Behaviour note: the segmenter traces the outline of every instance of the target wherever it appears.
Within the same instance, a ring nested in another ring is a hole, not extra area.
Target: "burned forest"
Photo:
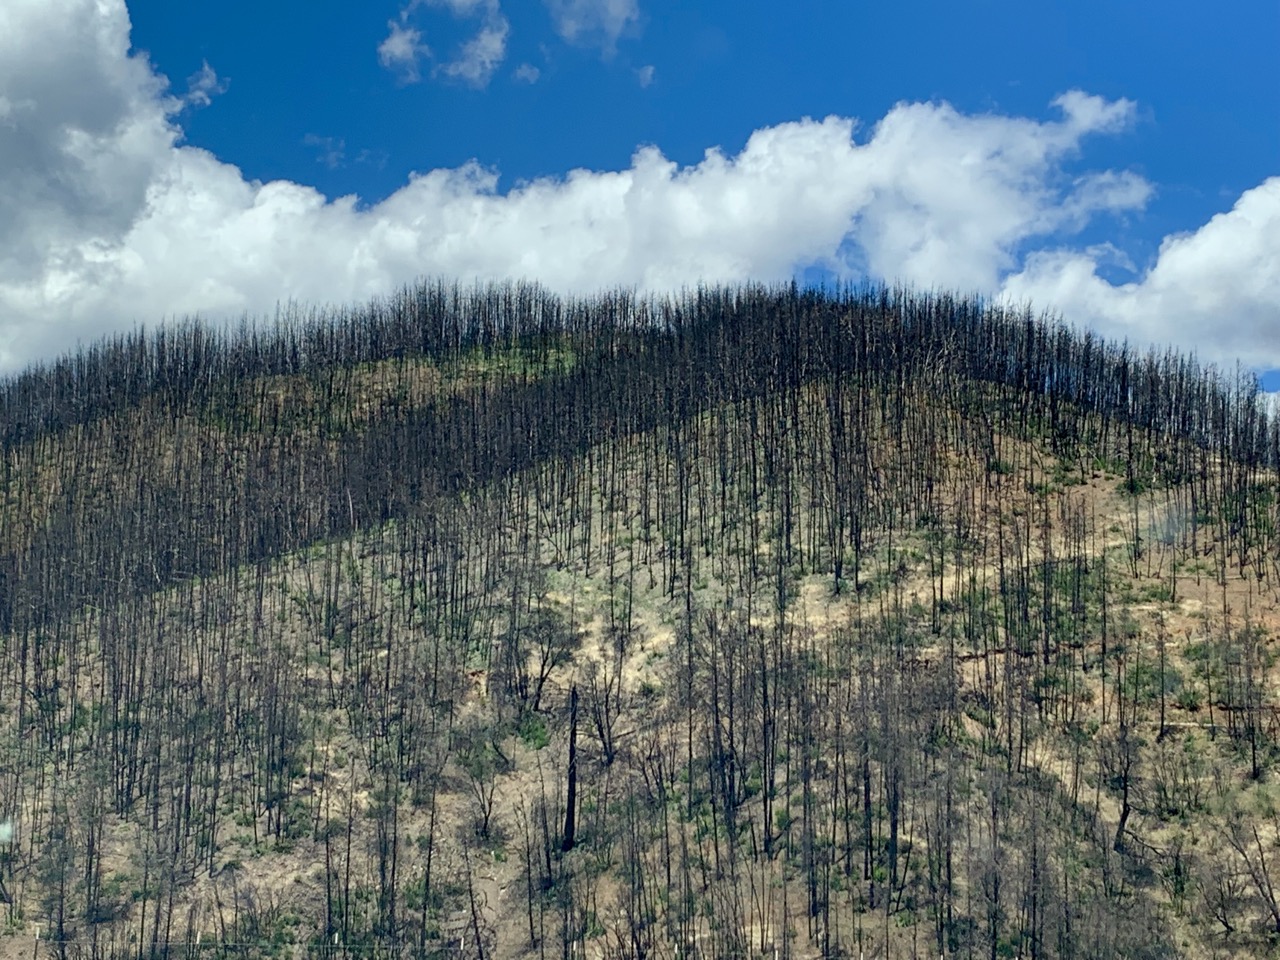
[[[220,328],[192,320],[106,339],[0,381],[0,822],[0,957],[125,958],[655,958],[1219,958],[1280,956],[1280,498],[1280,420],[1251,375],[1123,345],[982,299],[894,288],[708,287],[664,297],[617,291],[572,300],[521,283],[469,287],[426,281],[361,306],[284,309],[276,319]]]

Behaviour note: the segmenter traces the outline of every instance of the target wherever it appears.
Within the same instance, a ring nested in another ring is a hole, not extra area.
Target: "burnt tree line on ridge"
[[[681,299],[650,303],[622,294],[567,304],[534,287],[481,288],[468,294],[439,284],[422,286],[366,307],[225,333],[195,323],[117,338],[0,383],[0,481],[17,515],[5,528],[21,532],[29,501],[44,524],[0,553],[0,627],[11,629],[44,601],[102,602],[104,589],[146,592],[186,576],[203,576],[390,519],[429,499],[490,482],[541,461],[767,391],[826,377],[866,388],[914,378],[927,367],[996,431],[1045,429],[1059,453],[1085,445],[1120,453],[1131,470],[1143,470],[1143,456],[1161,461],[1131,483],[1194,478],[1211,454],[1218,470],[1231,470],[1232,521],[1246,533],[1255,475],[1280,463],[1280,430],[1261,408],[1252,377],[1226,381],[1177,355],[1139,357],[1127,349],[971,301],[896,291],[705,290]],[[527,381],[512,370],[457,395],[414,406],[387,405],[354,430],[355,391],[336,373],[364,363],[399,364],[417,356],[439,363],[520,347],[535,366],[559,346],[575,352],[572,367]],[[309,435],[301,435],[241,394],[245,382],[295,376],[312,380],[311,404],[331,415]],[[137,466],[145,482],[111,487],[102,483],[134,467],[110,459],[125,450],[152,460]],[[134,407],[142,415],[112,420],[109,434],[99,429],[109,413]],[[166,465],[143,437],[173,444]],[[53,495],[34,463],[60,480]],[[1192,481],[1193,515],[1207,492]],[[169,437],[163,424],[178,418],[183,428]],[[847,512],[835,522],[850,527],[861,521]]]

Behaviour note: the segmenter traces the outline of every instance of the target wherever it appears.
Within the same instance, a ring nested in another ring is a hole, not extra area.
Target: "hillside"
[[[623,293],[567,302],[534,287],[421,285],[384,300],[222,333],[194,323],[107,341],[0,383],[0,811],[18,825],[14,843],[0,852],[0,956],[163,957],[1188,957],[1280,956],[1280,720],[1275,638],[1280,627],[1280,431],[1249,377],[1224,377],[1179,355],[1151,356],[973,300],[898,290],[705,289],[647,302]]]

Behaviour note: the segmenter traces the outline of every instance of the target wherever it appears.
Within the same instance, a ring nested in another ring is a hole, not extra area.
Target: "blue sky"
[[[100,333],[193,313],[215,320],[269,314],[280,300],[357,301],[425,275],[534,278],[571,293],[618,283],[652,292],[697,282],[808,276],[874,277],[1002,295],[1139,344],[1171,344],[1228,365],[1238,359],[1261,371],[1280,366],[1280,3],[1244,1],[1213,17],[1193,3],[856,3],[804,0],[783,5],[607,0],[421,0],[381,3],[172,4],[154,0],[8,0],[0,18],[0,371],[61,351]]]

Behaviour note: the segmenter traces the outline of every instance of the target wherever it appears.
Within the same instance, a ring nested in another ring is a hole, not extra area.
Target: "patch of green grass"
[[[517,734],[527,747],[536,751],[545,748],[549,743],[549,735],[543,718],[537,713],[530,711],[524,714],[520,719],[517,730]]]

